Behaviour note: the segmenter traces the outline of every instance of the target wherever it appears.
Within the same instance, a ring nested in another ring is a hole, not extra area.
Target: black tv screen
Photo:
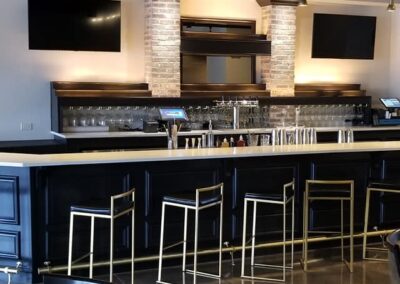
[[[29,22],[29,49],[48,50],[100,51],[119,52],[121,48],[121,3],[118,1],[106,0],[29,0],[28,4]]]
[[[318,14],[314,14],[312,49],[312,58],[328,58],[351,59],[373,59],[374,57],[375,36],[376,26],[376,17],[328,14]]]

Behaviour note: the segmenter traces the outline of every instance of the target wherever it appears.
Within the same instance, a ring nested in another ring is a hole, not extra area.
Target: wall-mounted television
[[[312,58],[327,58],[350,59],[373,59],[374,57],[375,36],[376,28],[376,17],[366,16],[341,15],[333,14],[323,14],[315,13],[313,23],[312,56]]]
[[[119,52],[121,49],[121,2],[110,0],[28,0],[29,32],[29,49],[42,50],[63,50],[86,51],[98,51]]]

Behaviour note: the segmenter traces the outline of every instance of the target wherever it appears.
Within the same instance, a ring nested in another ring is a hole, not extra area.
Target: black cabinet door
[[[309,179],[336,180],[354,180],[354,192],[355,196],[354,207],[354,218],[355,230],[359,230],[363,229],[366,188],[368,184],[370,172],[370,158],[369,154],[349,154],[342,155],[320,155],[314,159],[311,158]],[[310,229],[319,230],[330,230],[340,228],[340,201],[313,201],[310,206]],[[349,202],[344,202],[345,214],[345,224],[349,223],[348,219],[349,213]]]
[[[169,194],[184,193],[191,193],[194,195],[196,189],[199,188],[217,184],[223,181],[221,173],[223,162],[220,160],[198,160],[194,161],[165,162],[148,164],[143,167],[140,187],[142,188],[137,195],[139,202],[138,213],[141,217],[139,220],[141,229],[136,233],[140,234],[139,238],[143,240],[144,249],[148,252],[150,251],[157,252],[159,246],[162,202],[163,197]],[[183,229],[184,209],[171,207],[166,207],[165,230],[165,243],[181,241],[183,236]],[[219,221],[218,207],[201,211],[200,215],[199,242],[206,242],[218,239]],[[193,241],[194,213],[189,210],[188,241]]]
[[[21,272],[12,278],[13,283],[28,283],[32,281],[32,277],[31,273],[37,269],[37,262],[35,262],[34,257],[38,250],[32,243],[31,238],[36,237],[32,235],[32,221],[34,218],[34,205],[31,200],[32,186],[31,182],[30,169],[28,168],[0,167],[0,267],[15,267],[18,261],[22,262]],[[0,272],[0,283],[6,283],[8,279],[6,274]]]
[[[374,193],[371,195],[370,210],[370,226],[378,226],[378,228],[394,228],[400,223],[400,213],[399,209],[400,199],[400,191],[397,193]],[[377,154],[378,158],[378,170],[376,176],[380,179],[384,179],[398,183],[400,182],[400,152],[391,152],[389,153],[385,153]]]
[[[134,170],[124,165],[114,165],[101,165],[61,167],[54,167],[48,168],[41,172],[42,205],[41,210],[44,227],[44,246],[43,261],[49,260],[54,264],[65,263],[67,257],[70,215],[70,206],[79,204],[83,205],[90,204],[96,200],[103,200],[110,203],[110,196],[127,191],[134,185],[133,174]],[[74,246],[73,253],[75,259],[89,252],[90,228],[90,217],[75,217],[74,226]],[[114,246],[116,255],[125,254],[129,249],[130,218],[127,216],[117,219],[115,223]],[[95,224],[95,248],[96,256],[103,257],[108,256],[109,252],[110,220],[96,219]]]
[[[266,193],[279,194],[283,196],[283,184],[290,182],[294,179],[296,183],[296,195],[298,194],[299,176],[299,166],[298,162],[285,158],[259,158],[255,159],[241,159],[235,160],[232,170],[232,190],[230,203],[229,205],[232,213],[231,228],[231,239],[241,242],[244,204],[244,197],[246,193]],[[281,205],[269,204],[258,204],[257,209],[257,235],[259,239],[266,237],[270,238],[277,234],[281,235],[283,223],[283,209]],[[247,222],[252,221],[253,205],[248,208],[248,215]],[[289,213],[291,209],[288,205],[287,212]],[[296,218],[300,215],[295,213]]]

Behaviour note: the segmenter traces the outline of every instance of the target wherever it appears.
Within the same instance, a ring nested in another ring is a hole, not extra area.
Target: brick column
[[[261,66],[261,81],[263,84],[267,84],[267,90],[269,90],[269,86],[268,82],[270,81],[271,57],[272,56],[260,56]],[[262,34],[268,35],[267,36],[267,40],[271,41],[271,34],[267,32],[269,31],[269,26],[270,22],[269,22],[271,11],[270,6],[265,6],[261,8],[262,16]]]
[[[270,5],[262,7],[262,22],[263,32],[271,42],[271,56],[263,58],[261,61],[262,79],[267,85],[267,90],[271,91],[271,96],[294,96],[294,71],[296,31],[296,6],[273,5]]]
[[[180,96],[180,0],[145,0],[145,18],[146,22],[145,33],[145,74],[146,80],[154,96],[158,96],[173,97]]]

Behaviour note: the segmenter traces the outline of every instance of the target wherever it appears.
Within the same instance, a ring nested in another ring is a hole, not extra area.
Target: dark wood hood
[[[255,28],[256,24],[254,20],[211,19],[209,18],[201,18],[181,17],[181,24],[182,28],[181,33],[181,54],[206,55],[223,55],[244,56],[267,55],[271,55],[271,42],[266,39],[266,35],[261,35],[255,34]],[[198,30],[185,30],[184,27],[194,27],[203,27],[202,31]],[[226,30],[221,32],[221,28]]]
[[[258,4],[262,7],[272,5],[277,5],[292,6],[296,6],[300,3],[299,2],[298,0],[256,0]]]
[[[250,56],[259,55],[271,55],[271,42],[266,40],[266,35],[241,35],[225,33],[211,33],[189,32],[182,32],[181,53],[184,54],[220,55]]]

